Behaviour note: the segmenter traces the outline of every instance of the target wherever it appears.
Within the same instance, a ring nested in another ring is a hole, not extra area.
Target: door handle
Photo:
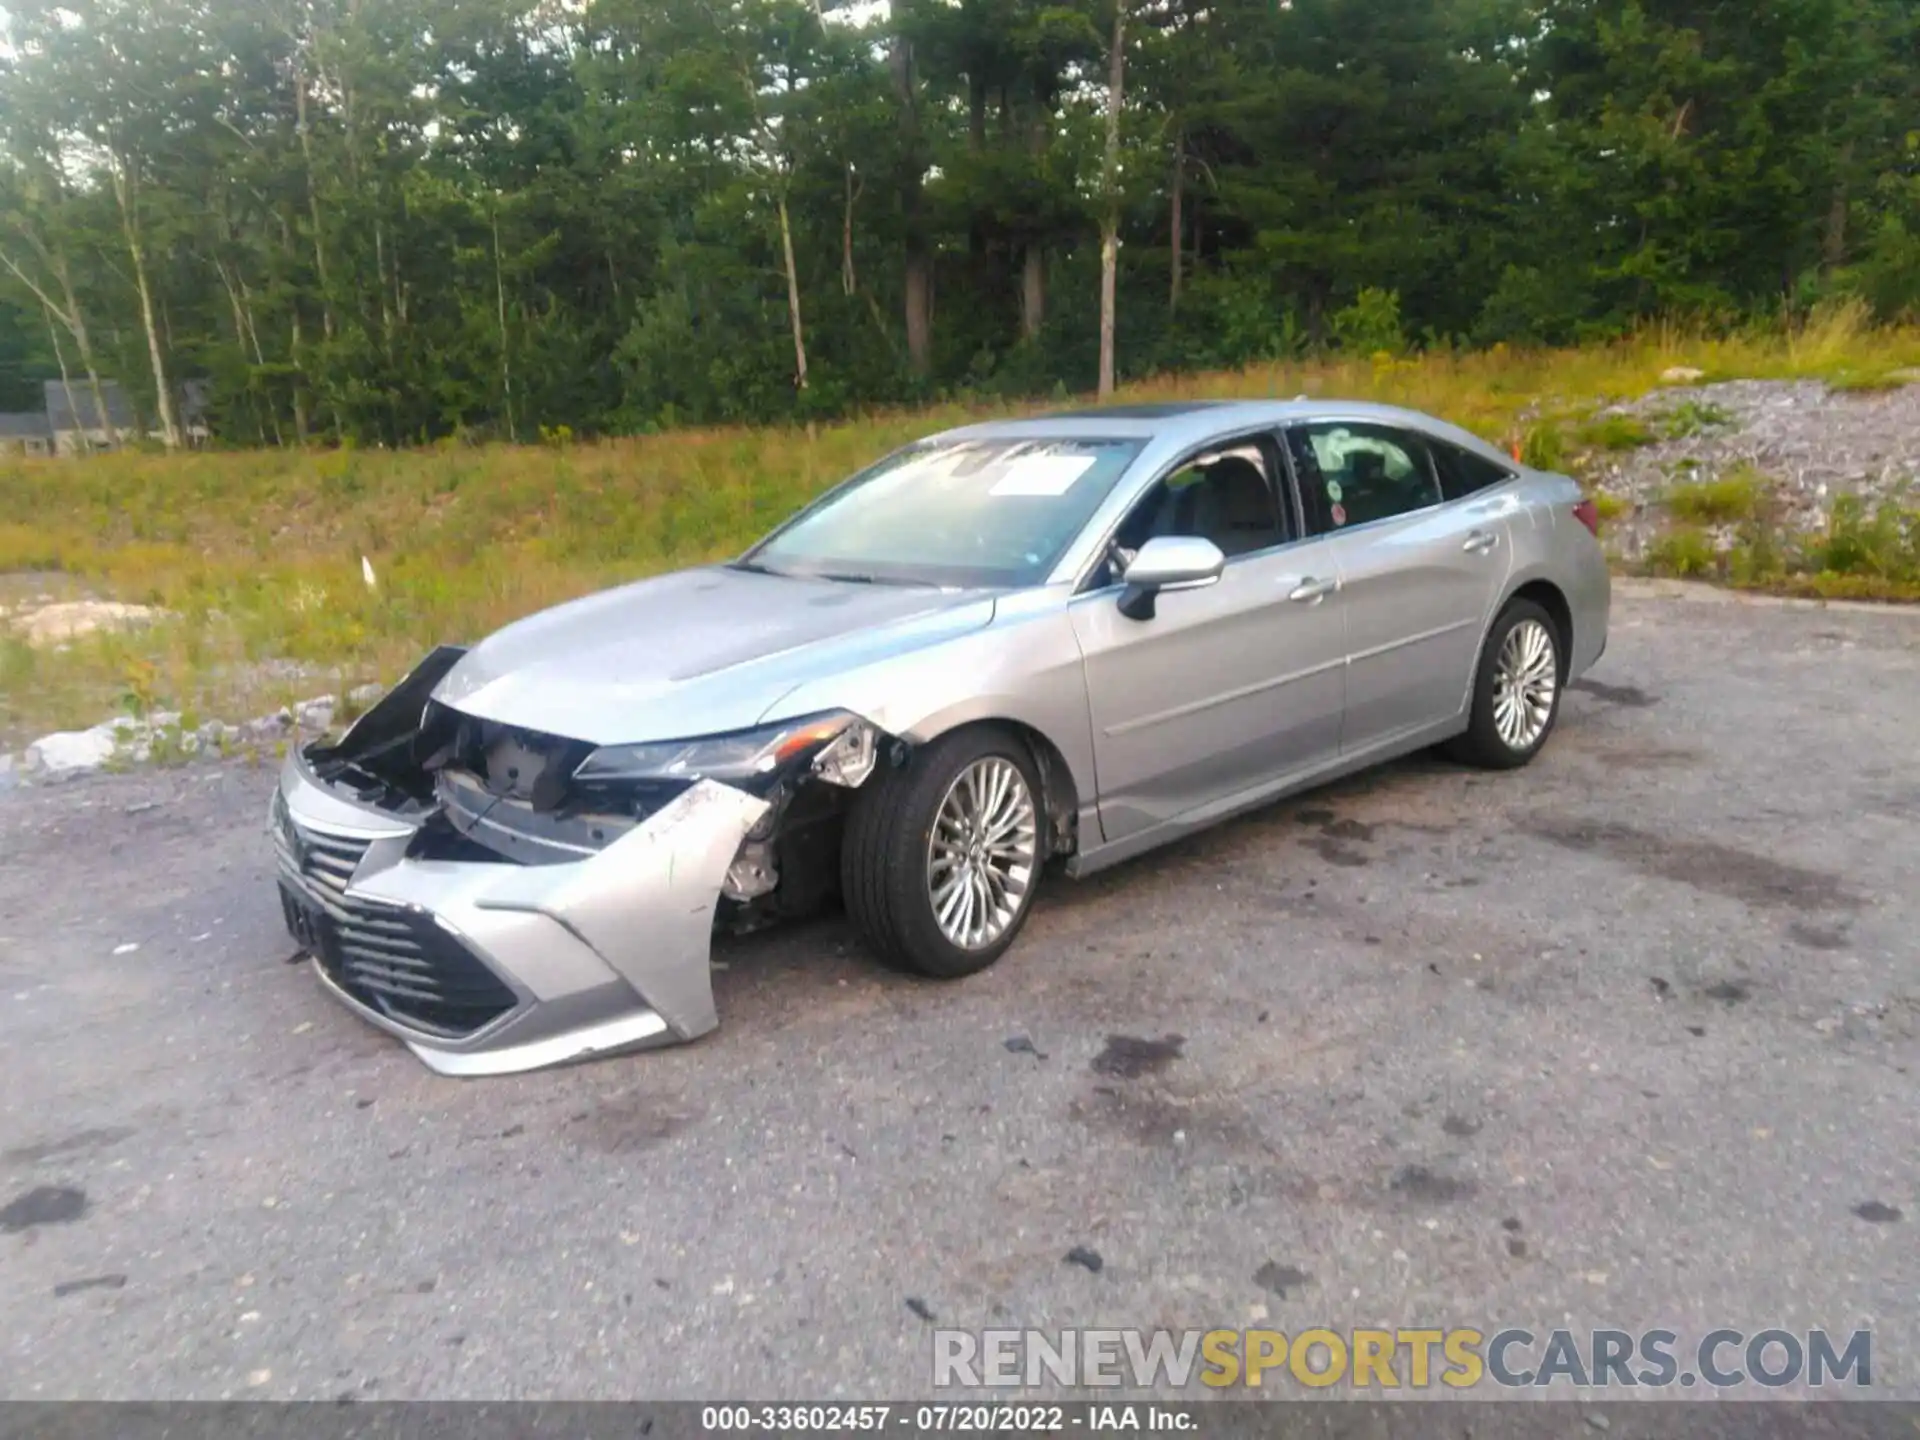
[[[1498,542],[1498,536],[1492,532],[1481,530],[1476,530],[1469,533],[1463,544],[1463,550],[1469,553],[1483,553],[1495,547]]]
[[[1338,588],[1338,582],[1334,580],[1318,580],[1307,576],[1290,592],[1288,599],[1295,602],[1308,603],[1316,603]]]

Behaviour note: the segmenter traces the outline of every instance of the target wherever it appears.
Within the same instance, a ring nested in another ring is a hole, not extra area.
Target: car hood
[[[659,576],[573,601],[513,623],[470,649],[434,690],[434,698],[468,715],[602,745],[728,732],[760,723],[794,687],[979,629],[993,619],[993,592],[840,582],[761,574],[727,567],[709,567]]]

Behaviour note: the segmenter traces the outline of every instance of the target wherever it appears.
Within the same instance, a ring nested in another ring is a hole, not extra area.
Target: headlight
[[[602,748],[591,753],[575,772],[575,779],[585,783],[640,780],[705,779],[741,784],[772,773],[811,759],[815,773],[826,782],[851,787],[863,783],[875,764],[877,734],[867,722],[848,712],[836,711],[723,735]]]

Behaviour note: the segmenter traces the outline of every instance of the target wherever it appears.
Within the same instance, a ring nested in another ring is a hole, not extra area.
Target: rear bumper
[[[321,783],[298,753],[283,768],[273,808],[272,828],[289,928],[314,953],[313,967],[329,993],[365,1020],[399,1037],[426,1064],[441,1074],[470,1076],[524,1071],[597,1055],[689,1041],[717,1026],[708,955],[714,914],[727,870],[766,802],[724,785],[703,780],[598,853],[574,863],[524,866],[505,861],[429,859],[415,853],[420,820],[369,806]]]

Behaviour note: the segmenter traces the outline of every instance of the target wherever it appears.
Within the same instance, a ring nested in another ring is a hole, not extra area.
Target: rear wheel
[[[903,768],[880,770],[855,796],[842,847],[842,886],[849,918],[870,946],[890,965],[932,976],[953,979],[991,966],[1011,945],[1030,912],[1044,854],[1044,812],[1036,769],[1026,746],[1013,734],[995,726],[956,731],[915,752]]]
[[[1512,769],[1528,764],[1543,747],[1557,720],[1564,672],[1563,640],[1550,614],[1530,600],[1514,600],[1501,612],[1488,634],[1475,679],[1467,732],[1449,745],[1449,753],[1467,763],[1491,769]]]

